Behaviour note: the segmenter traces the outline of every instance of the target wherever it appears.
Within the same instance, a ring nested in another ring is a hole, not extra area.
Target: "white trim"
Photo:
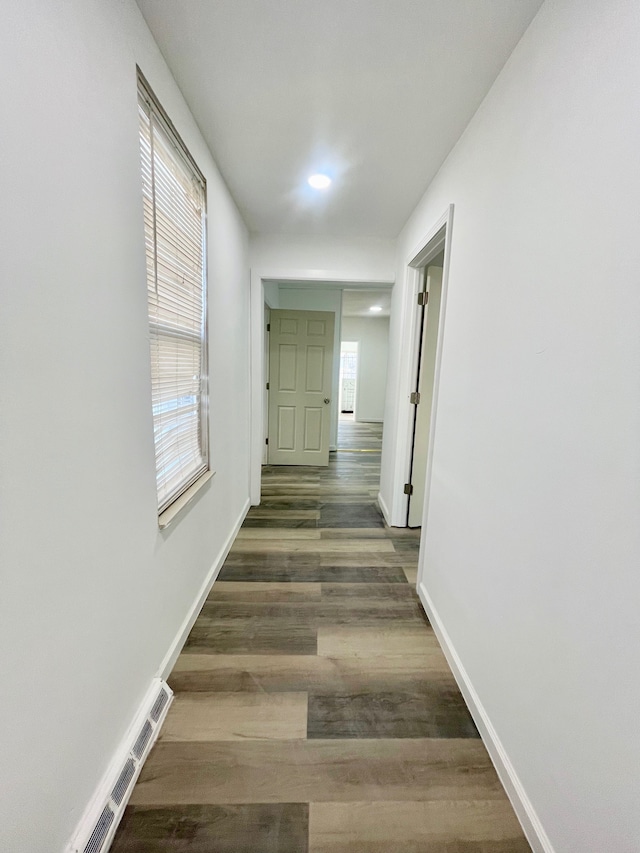
[[[436,221],[406,258],[403,267],[402,315],[399,340],[407,343],[402,352],[395,406],[397,413],[397,426],[394,473],[391,498],[391,522],[393,526],[405,527],[407,523],[407,497],[404,493],[404,484],[410,481],[410,473],[412,441],[412,425],[410,397],[417,369],[417,337],[419,333],[417,295],[420,279],[419,268],[442,249],[442,242],[433,245],[438,234],[444,229],[444,245],[445,253],[442,284],[442,293],[439,322],[430,431],[431,440],[428,455],[425,491],[425,512],[427,507],[432,464],[433,440],[434,435],[447,294],[454,205],[450,204],[440,218]]]
[[[176,636],[172,642],[159,669],[159,677],[163,679],[167,678],[171,671],[198,616],[236,537],[250,507],[250,501],[247,499],[238,519],[209,571],[193,604],[183,622]]]
[[[175,519],[178,515],[195,497],[198,493],[213,477],[215,472],[211,470],[205,472],[184,492],[171,503],[158,517],[158,525],[160,529],[166,529]]]
[[[388,508],[380,492],[379,492],[377,496],[377,501],[382,513],[387,526],[391,526],[390,521],[390,516]]]
[[[265,386],[264,367],[265,328],[264,311],[265,297],[262,277],[251,270],[250,297],[250,458],[250,505],[259,505],[261,490],[261,472],[265,431],[263,405],[263,390]]]
[[[415,388],[419,365],[420,335],[421,328],[420,321],[420,313],[417,306],[417,298],[421,285],[421,278],[420,270],[407,264],[406,269],[406,292],[408,296],[408,309],[411,317],[406,319],[409,326],[408,337],[408,347],[409,369],[407,377],[408,382],[403,399],[405,403],[404,433],[399,428],[399,434],[404,434],[405,441],[403,455],[397,457],[401,462],[397,469],[402,475],[396,479],[394,504],[399,507],[398,514],[398,525],[407,526],[409,497],[404,493],[404,485],[411,482],[411,458],[413,446],[413,432],[415,413],[410,403],[406,405],[410,399],[410,395]]]
[[[66,849],[67,853],[82,853],[107,803],[116,815],[100,847],[101,853],[106,853],[112,842],[128,801],[148,755],[157,738],[173,699],[173,692],[161,679],[153,678],[135,715],[87,806]],[[168,700],[155,724],[149,720],[154,729],[139,759],[134,755],[132,751],[162,688],[168,695]],[[129,758],[135,763],[135,770],[129,781],[123,797],[119,804],[113,802],[111,795]]]
[[[448,293],[448,283],[451,247],[451,229],[453,213],[451,206],[444,237],[444,256],[440,305],[433,380],[432,401],[430,420],[425,479],[425,488],[422,521],[422,527],[423,535],[421,544],[422,548],[427,531],[434,449],[435,445],[442,357],[444,341],[444,334]]]
[[[311,286],[319,282],[327,286],[334,286],[338,289],[351,288],[369,288],[394,286],[394,282],[386,279],[355,277],[349,272],[308,269],[281,269],[275,268],[266,270],[251,270],[250,301],[250,314],[251,345],[250,362],[251,369],[250,388],[251,401],[250,468],[250,503],[257,506],[260,502],[261,473],[263,454],[264,431],[263,420],[263,390],[266,379],[264,375],[264,281],[275,281],[300,287]]]
[[[417,589],[420,599],[479,732],[497,772],[502,784],[534,853],[556,853],[533,806],[483,705],[428,593],[423,582],[419,581]]]

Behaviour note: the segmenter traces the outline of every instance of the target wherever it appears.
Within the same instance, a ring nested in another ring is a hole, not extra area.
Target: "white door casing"
[[[419,373],[418,389],[420,400],[416,407],[416,419],[410,483],[413,489],[409,499],[408,520],[408,527],[420,527],[422,523],[426,483],[426,472],[429,447],[434,385],[443,271],[442,267],[429,266],[426,271],[426,288],[429,295],[424,317]]]
[[[326,466],[329,460],[329,444],[333,349],[335,314],[331,312],[284,310],[273,309],[270,314],[269,353],[270,372],[269,381],[269,431],[268,464]]]

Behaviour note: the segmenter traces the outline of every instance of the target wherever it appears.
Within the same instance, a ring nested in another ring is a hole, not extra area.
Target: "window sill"
[[[215,472],[210,470],[206,472],[166,509],[158,516],[158,525],[160,529],[166,529],[178,515],[193,499],[196,495],[213,477]]]

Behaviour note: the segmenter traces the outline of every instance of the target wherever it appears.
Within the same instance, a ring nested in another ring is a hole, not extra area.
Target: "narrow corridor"
[[[380,459],[381,425],[341,422],[340,449],[326,469],[267,467],[263,473],[262,505],[251,510],[168,681],[177,695],[160,737],[143,770],[112,848],[115,853],[394,853],[523,853],[530,850],[414,591],[420,531],[386,528],[376,504]]]

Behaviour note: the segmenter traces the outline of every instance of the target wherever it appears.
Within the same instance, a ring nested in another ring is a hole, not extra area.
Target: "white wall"
[[[342,340],[347,341],[357,341],[359,346],[355,417],[358,422],[383,421],[386,389],[389,328],[389,318],[342,317]]]
[[[428,521],[421,561],[423,586],[443,624],[556,853],[633,853],[640,845],[639,775],[640,643],[638,604],[640,597],[640,311],[638,215],[640,208],[640,5],[634,0],[556,0],[545,4],[400,236],[394,300],[402,301],[405,259],[450,203],[455,203],[448,296]],[[391,501],[395,442],[409,407],[398,391],[386,407],[383,495]],[[408,368],[406,352],[390,364],[390,385],[401,388]],[[392,311],[391,352],[400,353],[401,344]]]
[[[0,312],[1,549],[0,644],[2,651],[0,850],[15,853],[55,853],[62,851],[210,570],[247,502],[249,421],[248,366],[249,279],[246,231],[194,122],[133,1],[73,0],[58,4],[29,0],[4,7],[0,41],[2,133],[2,308]],[[210,269],[211,436],[216,477],[181,518],[162,534],[157,527],[135,63],[140,66],[208,180]]]
[[[335,316],[333,359],[332,372],[331,420],[330,435],[330,449],[335,450],[337,446],[338,412],[341,325],[342,293],[339,289],[324,288],[311,285],[301,288],[279,287],[279,308],[286,309],[333,312]]]
[[[393,282],[395,270],[395,240],[385,240],[377,238],[352,238],[316,236],[252,234],[250,241],[250,267],[259,273],[285,269],[307,271],[309,278],[323,279],[323,273],[332,273],[331,278],[347,277],[363,280]]]

